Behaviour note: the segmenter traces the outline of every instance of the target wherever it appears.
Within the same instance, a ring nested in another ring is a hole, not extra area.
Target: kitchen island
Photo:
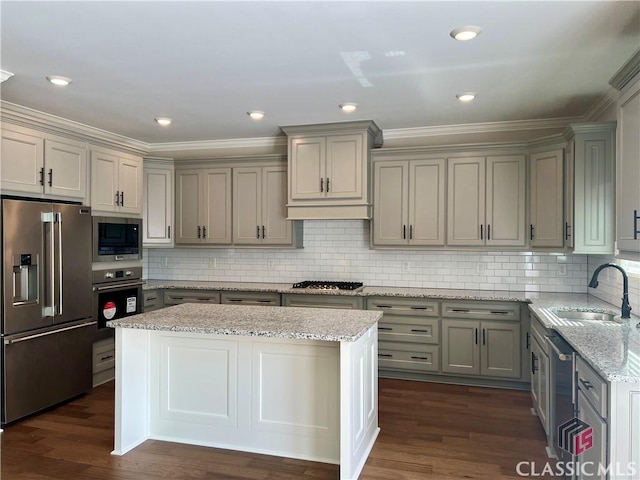
[[[378,434],[377,387],[377,324],[382,312],[205,304],[184,304],[109,322],[108,326],[116,329],[116,364],[115,455],[122,455],[148,439],[156,439],[340,464],[340,479],[357,479]]]

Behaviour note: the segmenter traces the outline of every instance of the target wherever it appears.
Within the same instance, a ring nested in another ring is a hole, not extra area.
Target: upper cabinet
[[[618,100],[617,129],[618,142],[617,163],[617,226],[616,231],[617,249],[623,252],[636,253],[640,252],[640,132],[640,76],[636,81],[630,85]],[[637,254],[632,257],[637,259]]]
[[[174,181],[174,168],[172,160],[156,159],[150,159],[144,158],[143,210],[143,243],[144,247],[163,246],[171,246],[173,242],[173,219],[174,203],[173,199]]]
[[[93,147],[91,147],[91,207],[94,212],[111,212],[138,215],[142,214],[143,180],[143,158],[116,151]]]
[[[499,156],[448,158],[447,225],[447,244],[458,246],[525,246],[526,159],[524,155],[499,155]]]
[[[287,172],[285,164],[266,166],[250,166],[233,168],[233,244],[238,245],[292,245],[294,241],[294,221],[287,220],[286,207],[286,186]]]
[[[0,174],[2,191],[60,197],[83,201],[86,199],[87,169],[87,144],[8,124],[2,124],[1,155],[2,160]]]
[[[372,242],[374,246],[413,245],[418,246],[436,246],[445,244],[445,193],[446,159],[433,159],[414,157],[403,161],[391,160],[374,161],[374,213]]]
[[[564,214],[564,205],[563,201],[564,191],[564,165],[562,148],[553,150],[535,153],[530,156],[529,176],[530,182],[530,193],[529,210],[530,220],[528,232],[531,247],[563,247],[565,226],[563,222]],[[568,226],[567,231],[572,227]]]
[[[289,219],[371,219],[370,178],[370,149],[382,145],[382,132],[373,121],[360,121],[315,125],[305,125],[281,127],[282,131],[288,136],[288,199],[287,207]]]
[[[175,170],[176,184],[175,190],[176,202],[176,225],[175,244],[210,245],[230,245],[232,240],[231,220],[232,216],[231,204],[231,168],[226,167],[218,168],[180,168]]]
[[[573,191],[573,198],[567,202],[568,210],[563,231],[569,247],[573,247],[573,253],[590,254],[614,254],[614,194],[615,122],[599,123],[571,124],[564,134],[569,143],[567,161],[568,185],[567,192]],[[638,185],[636,182],[634,194],[638,199]],[[636,156],[636,173],[640,171],[637,165],[638,157]],[[638,130],[636,130],[636,141],[638,136]],[[638,180],[638,173],[634,179]]]

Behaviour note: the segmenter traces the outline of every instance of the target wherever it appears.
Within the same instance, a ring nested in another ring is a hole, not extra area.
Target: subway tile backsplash
[[[251,249],[237,248],[215,249],[146,249],[144,253],[144,275],[150,279],[291,283],[311,279],[363,281],[364,285],[430,288],[436,288],[587,293],[588,274],[588,256],[547,253],[513,252],[369,250],[369,222],[360,220],[331,220],[327,221],[304,221],[304,249]]]

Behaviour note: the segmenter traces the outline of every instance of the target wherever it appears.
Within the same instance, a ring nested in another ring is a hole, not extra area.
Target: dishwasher
[[[576,393],[575,370],[575,352],[569,343],[556,333],[546,337],[550,347],[551,401],[551,423],[552,427],[551,436],[551,447],[557,456],[559,461],[565,463],[574,462],[574,454],[561,447],[567,445],[568,439],[560,438],[559,431],[561,426],[565,427],[563,431],[571,432],[571,427],[567,428],[569,423],[576,420]]]

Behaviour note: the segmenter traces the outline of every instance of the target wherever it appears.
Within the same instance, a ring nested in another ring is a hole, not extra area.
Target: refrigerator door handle
[[[55,334],[67,331],[94,325],[98,323],[95,321],[91,321],[67,327],[36,334],[20,337],[14,339],[10,338],[4,338],[4,344],[7,345],[15,344],[17,343]]]
[[[58,272],[57,270],[58,278],[58,299],[57,314],[62,316],[63,310],[63,260],[62,231],[62,213],[56,211],[56,222],[58,225]]]
[[[50,255],[50,275],[49,282],[51,305],[47,306],[45,301],[44,316],[49,317],[55,317],[55,255],[54,251],[55,247],[55,239],[54,224],[55,220],[53,212],[42,212],[42,222],[46,224],[50,224],[49,247],[48,251]]]

